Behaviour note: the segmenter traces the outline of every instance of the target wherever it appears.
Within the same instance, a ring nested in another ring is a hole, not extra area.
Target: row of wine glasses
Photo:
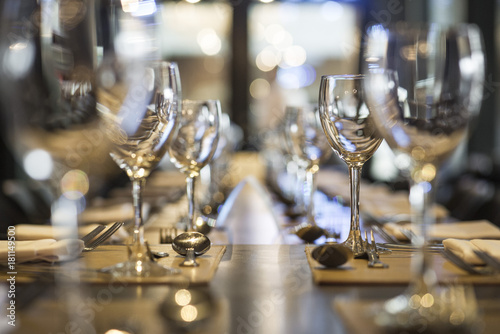
[[[445,27],[436,24],[424,25],[399,24],[391,27],[373,26],[367,32],[364,59],[364,75],[327,75],[322,77],[319,93],[319,111],[324,131],[332,148],[349,167],[351,222],[350,232],[343,244],[353,251],[355,256],[362,256],[364,252],[359,223],[359,184],[362,166],[375,152],[384,138],[397,155],[406,155],[411,162],[409,169],[410,181],[410,200],[412,222],[417,232],[411,241],[419,247],[419,253],[412,258],[411,270],[413,279],[404,293],[386,302],[384,308],[377,317],[376,322],[388,329],[411,331],[431,330],[438,332],[448,332],[453,327],[448,319],[454,308],[444,308],[445,302],[437,291],[437,279],[431,263],[431,255],[426,251],[427,231],[435,221],[432,211],[437,177],[440,165],[448,158],[468,134],[470,124],[478,112],[481,104],[484,75],[484,58],[481,34],[477,26],[467,24]]]
[[[36,4],[20,6],[1,22],[1,58],[4,65],[1,69],[1,86],[3,106],[2,120],[6,127],[4,140],[31,177],[49,184],[54,193],[54,209],[71,214],[53,213],[53,224],[71,225],[75,238],[78,225],[78,213],[82,211],[91,194],[89,188],[114,172],[117,165],[126,173],[132,184],[132,194],[135,216],[128,260],[112,267],[111,272],[118,276],[156,276],[170,274],[172,270],[150,261],[144,238],[142,194],[147,178],[167,152],[181,170],[186,171],[189,185],[200,169],[210,161],[216,148],[219,134],[220,103],[216,101],[182,101],[180,76],[177,64],[162,60],[158,8],[162,4],[148,1],[138,2],[131,6],[126,3],[89,1],[84,8],[71,7],[73,3],[47,0]],[[190,215],[194,216],[194,205],[190,199]],[[188,187],[188,195],[192,198],[193,187]],[[32,22],[39,12],[41,21]],[[22,162],[35,160],[31,165]]]
[[[128,260],[111,268],[111,272],[117,276],[165,276],[175,271],[151,261],[144,238],[144,224],[142,210],[142,193],[147,178],[163,157],[167,151],[172,161],[186,175],[187,191],[189,202],[189,216],[188,235],[179,236],[183,240],[193,237],[195,216],[194,190],[195,178],[206,164],[210,162],[216,149],[219,136],[220,103],[214,100],[202,101],[181,100],[181,86],[179,72],[176,64],[157,60],[154,54],[157,48],[152,48],[152,53],[148,52],[146,32],[142,39],[137,36],[138,29],[143,22],[146,29],[150,27],[151,20],[141,16],[126,16],[114,29],[119,29],[115,38],[115,48],[109,52],[104,52],[103,62],[98,71],[97,92],[98,108],[103,119],[107,122],[106,127],[108,136],[113,144],[110,154],[119,167],[126,172],[132,183],[132,193],[135,212],[134,232]],[[128,26],[134,28],[134,33],[127,40]]]

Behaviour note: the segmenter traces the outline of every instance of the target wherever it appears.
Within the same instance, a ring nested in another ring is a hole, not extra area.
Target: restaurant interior
[[[0,295],[1,307],[0,333],[229,333],[496,333],[500,322],[500,137],[498,52],[500,45],[500,2],[492,0],[101,0],[5,0],[0,3]]]

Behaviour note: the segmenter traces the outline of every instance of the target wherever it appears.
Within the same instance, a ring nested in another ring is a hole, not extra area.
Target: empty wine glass
[[[372,26],[368,31],[365,58],[367,78],[365,82],[368,99],[378,129],[396,153],[405,155],[410,160],[410,202],[412,213],[412,224],[416,235],[412,240],[420,249],[417,255],[412,257],[412,280],[406,292],[386,303],[386,307],[378,319],[382,325],[407,330],[419,330],[423,326],[442,332],[448,332],[454,326],[438,316],[443,304],[436,290],[437,280],[431,261],[431,255],[426,252],[427,230],[435,221],[433,208],[436,179],[440,165],[467,136],[470,121],[478,112],[481,104],[484,75],[484,59],[481,33],[477,26],[466,24],[445,27],[436,24],[422,25],[401,24],[393,27]],[[412,319],[407,322],[400,319]]]
[[[158,60],[158,46],[155,39],[154,14],[149,11],[145,1],[136,7],[111,8],[109,21],[112,28],[111,43],[103,52],[103,59],[98,72],[97,81],[98,90],[97,95],[98,109],[101,117],[106,123],[106,133],[112,144],[110,155],[115,162],[127,175],[132,183],[132,195],[135,214],[132,241],[128,260],[115,266],[110,270],[114,275],[128,277],[139,276],[163,276],[173,271],[150,260],[147,247],[144,240],[144,226],[142,208],[142,194],[147,178],[165,154],[176,129],[176,119],[180,98],[180,80],[177,64]],[[141,4],[147,7],[141,8]]]
[[[221,115],[221,109],[219,100],[183,100],[181,110],[177,119],[178,125],[178,131],[169,148],[169,155],[171,160],[177,168],[185,174],[186,178],[186,186],[188,202],[188,218],[187,231],[196,231],[195,182],[200,173],[200,170],[210,162],[216,150],[219,138],[219,127]]]
[[[93,332],[92,321],[75,310],[74,305],[83,305],[84,287],[79,281],[83,262],[78,256],[83,243],[78,237],[78,214],[83,210],[89,199],[99,191],[100,182],[113,173],[113,163],[108,155],[109,144],[103,133],[102,124],[96,108],[95,70],[98,65],[96,56],[98,52],[94,2],[89,1],[83,6],[75,6],[75,2],[50,0],[26,2],[15,0],[2,1],[0,12],[0,89],[2,137],[20,167],[15,172],[23,182],[36,184],[36,189],[43,189],[44,203],[33,202],[23,193],[23,203],[29,203],[28,210],[34,210],[41,205],[50,207],[50,217],[45,217],[55,228],[62,227],[66,233],[65,237],[75,239],[69,250],[77,258],[72,261],[63,261],[54,273],[56,294],[66,313],[58,315],[70,319],[75,330]],[[4,224],[15,224],[20,222],[4,220]]]
[[[313,226],[317,226],[315,218],[314,197],[317,187],[316,176],[319,169],[320,162],[330,156],[331,150],[328,142],[323,132],[316,105],[309,105],[307,106],[287,106],[285,109],[285,131],[286,145],[298,164],[305,173],[305,182],[301,184],[299,189],[301,193],[299,196],[304,196],[304,203],[306,211],[306,215],[304,221],[299,224],[297,231],[298,236],[305,235],[305,241],[311,242],[320,237],[325,232],[319,228],[317,233],[308,233],[304,234],[299,231],[311,230]]]
[[[365,254],[360,228],[359,215],[359,196],[362,166],[375,152],[383,140],[376,130],[371,109],[366,105],[364,83],[365,77],[361,75],[326,75],[321,78],[319,97],[319,109],[322,125],[330,145],[340,158],[347,163],[349,170],[351,219],[349,235],[343,244],[352,250],[356,258]]]

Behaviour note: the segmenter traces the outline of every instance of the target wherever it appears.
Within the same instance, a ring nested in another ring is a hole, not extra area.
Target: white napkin
[[[56,227],[49,225],[21,224],[15,226],[16,235],[16,241],[23,240],[29,240],[52,239],[60,240],[68,238],[68,229],[61,227]],[[124,228],[119,228],[105,243],[115,243],[123,241],[127,239],[130,236]],[[78,234],[80,238],[92,231],[96,227],[100,224],[89,224],[91,225],[80,226],[78,229]]]
[[[452,223],[444,223],[432,225],[428,232],[428,237],[432,239],[436,239],[440,240],[448,238],[461,239],[478,239],[483,238],[496,239],[500,239],[500,228],[493,224],[487,220],[479,220],[477,221],[467,221]],[[386,223],[383,228],[390,234],[394,236],[399,240],[408,240],[401,232],[401,229],[410,229],[417,233],[419,232],[413,228],[410,223],[406,224]]]
[[[76,239],[66,239],[57,241],[53,239],[40,239],[42,240],[24,241],[15,241],[15,262],[19,263],[31,261],[40,261],[54,262],[65,261],[73,259],[80,255],[83,249],[84,245],[83,241]],[[0,263],[7,264],[9,252],[13,250],[9,249],[8,241],[4,240],[0,240]]]
[[[474,253],[474,250],[480,250],[486,252],[490,255],[500,260],[500,240],[480,239],[473,239],[469,241],[465,240],[454,239],[450,239],[452,238],[443,240],[443,244],[445,248],[452,251],[457,255],[467,262],[474,265],[480,265],[485,263]]]
[[[70,232],[69,228],[60,227],[56,227],[49,225],[23,224],[19,224],[15,226],[16,240],[31,240],[50,239],[54,239],[59,240],[67,238]],[[81,237],[93,230],[99,224],[93,224],[89,225],[78,227],[78,233],[79,237]]]

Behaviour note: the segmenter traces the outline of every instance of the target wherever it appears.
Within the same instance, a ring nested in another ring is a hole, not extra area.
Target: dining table
[[[246,175],[234,181],[235,185],[220,212],[217,223],[208,234],[212,242],[212,253],[197,257],[206,270],[200,276],[191,268],[181,268],[184,279],[148,280],[124,280],[110,276],[97,277],[89,274],[93,261],[112,261],[114,254],[126,255],[126,246],[119,243],[101,246],[92,251],[82,253],[77,262],[86,264],[75,269],[77,283],[71,280],[53,281],[34,277],[24,282],[19,272],[15,286],[15,298],[7,298],[10,287],[7,274],[0,288],[4,316],[0,324],[0,333],[104,333],[108,334],[129,333],[215,333],[220,334],[359,333],[385,333],[384,329],[375,324],[375,316],[387,300],[405,291],[408,287],[409,264],[412,252],[395,250],[381,259],[391,264],[391,270],[367,268],[365,259],[355,259],[342,269],[323,269],[310,258],[310,250],[317,245],[303,243],[291,231],[285,220],[281,204],[272,196],[264,181],[265,168],[250,168],[243,162],[238,170]],[[500,276],[478,277],[477,280],[449,263],[437,252],[433,263],[454,277],[447,283],[464,282],[472,288],[477,302],[478,320],[471,332],[478,333],[497,333],[500,326]],[[147,221],[145,236],[152,248],[167,251],[169,255],[163,262],[178,268],[182,257],[173,251],[171,244],[160,244],[159,233],[166,222],[175,218],[172,212],[185,205],[185,199],[180,198],[177,203],[168,203]],[[8,309],[10,299],[15,301],[15,312]],[[334,279],[329,281],[327,272],[333,272]]]

